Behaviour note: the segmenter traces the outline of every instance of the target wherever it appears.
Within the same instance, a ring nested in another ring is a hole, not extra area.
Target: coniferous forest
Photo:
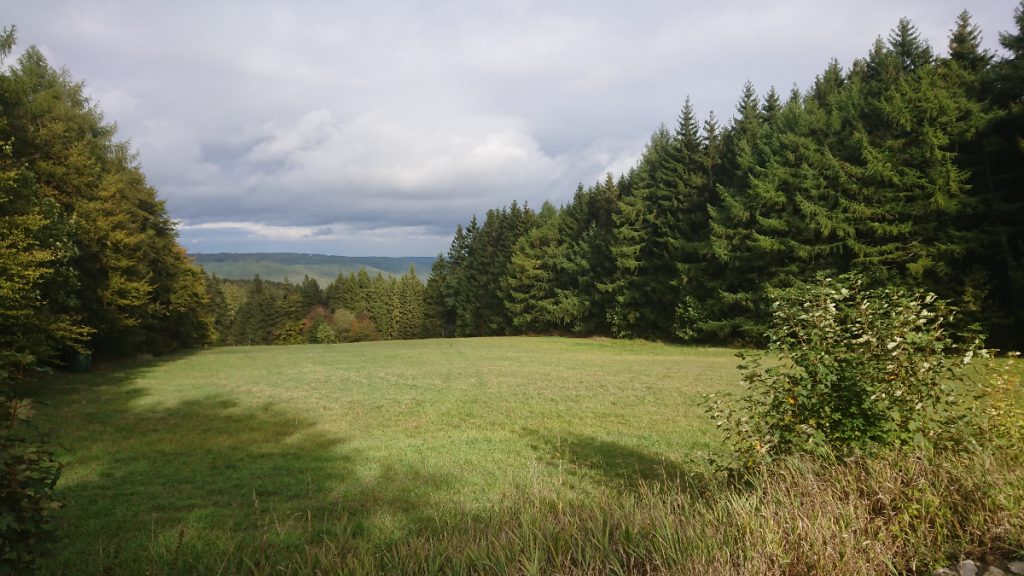
[[[806,89],[758,92],[749,82],[742,87],[732,121],[697,117],[687,99],[674,126],[655,130],[638,164],[626,174],[579,188],[570,203],[557,208],[547,203],[538,210],[513,203],[457,228],[448,254],[438,257],[426,290],[428,317],[443,335],[479,336],[524,333],[564,333],[754,346],[763,342],[774,290],[826,275],[858,270],[879,285],[907,285],[931,291],[959,305],[962,325],[979,324],[995,346],[1020,346],[1024,322],[1024,12],[1016,10],[1014,31],[999,34],[1006,56],[997,57],[981,47],[981,32],[965,11],[953,24],[946,56],[936,52],[905,19],[847,68],[832,60]]]
[[[674,125],[656,129],[635,168],[578,190],[566,205],[535,208],[513,202],[457,227],[448,253],[437,258],[425,288],[411,273],[400,279],[348,274],[323,288],[307,277],[301,285],[228,281],[203,275],[177,243],[174,226],[127,143],[116,141],[115,129],[67,72],[55,69],[31,47],[0,77],[3,187],[0,251],[4,276],[1,337],[8,370],[87,351],[103,359],[203,345],[353,341],[367,339],[553,333],[737,345],[762,344],[774,290],[826,275],[858,270],[879,285],[903,284],[928,290],[959,305],[962,325],[978,324],[996,347],[1020,346],[1024,323],[1024,144],[1024,14],[1017,9],[1013,29],[998,36],[1005,53],[997,56],[982,48],[982,33],[965,11],[954,23],[944,54],[932,48],[906,19],[852,64],[830,61],[805,89],[757,91],[749,82],[743,86],[732,119],[698,118],[687,98]],[[4,37],[3,55],[14,48],[13,28]]]

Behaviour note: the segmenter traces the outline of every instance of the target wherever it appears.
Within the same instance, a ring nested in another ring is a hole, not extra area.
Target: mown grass
[[[829,571],[838,562],[847,574],[925,570],[962,553],[1016,555],[1024,551],[1024,459],[1018,454],[968,454],[924,460],[901,455],[833,467],[795,460],[755,480],[755,486],[731,487],[704,467],[703,456],[718,449],[719,438],[697,403],[702,392],[736,389],[738,376],[732,351],[636,342],[545,338],[493,338],[265,348],[226,348],[47,379],[33,393],[41,402],[37,422],[61,448],[66,467],[58,489],[66,504],[60,515],[60,541],[44,571],[54,574],[361,573],[683,574],[697,571],[792,574]]]

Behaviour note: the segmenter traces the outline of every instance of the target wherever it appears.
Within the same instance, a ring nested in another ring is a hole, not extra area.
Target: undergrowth
[[[782,575],[843,573],[847,575],[924,574],[959,558],[1014,557],[1024,554],[1024,458],[1016,451],[984,451],[933,453],[894,451],[875,458],[855,458],[836,464],[801,455],[780,460],[759,471],[743,486],[716,477],[644,484],[634,491],[609,492],[599,498],[564,500],[538,491],[511,497],[488,513],[462,518],[440,516],[402,537],[375,543],[360,537],[361,527],[343,517],[329,518],[260,516],[261,536],[257,542],[238,542],[229,556],[217,559],[195,552],[188,541],[169,544],[153,557],[152,573],[335,574],[749,574]]]

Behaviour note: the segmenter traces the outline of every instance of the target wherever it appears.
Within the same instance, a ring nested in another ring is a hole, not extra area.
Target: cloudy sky
[[[432,255],[447,249],[455,225],[515,199],[537,207],[546,199],[562,204],[578,185],[627,170],[636,160],[651,132],[662,122],[672,125],[687,94],[702,117],[712,111],[723,121],[730,119],[743,83],[749,79],[761,93],[774,84],[785,94],[794,83],[805,89],[833,56],[846,66],[906,15],[941,53],[956,15],[966,6],[982,28],[987,46],[995,49],[999,31],[1010,28],[1017,0],[843,1],[802,0],[638,1],[414,1],[344,2],[5,0],[0,25],[17,24],[20,46],[37,45],[54,65],[67,67],[139,152],[144,171],[178,222],[182,243],[192,252],[245,251],[292,251],[352,255]]]

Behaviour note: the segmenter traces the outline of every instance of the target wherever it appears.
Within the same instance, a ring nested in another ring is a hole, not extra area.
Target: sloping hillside
[[[408,271],[410,265],[415,266],[418,277],[427,280],[434,257],[358,257],[292,253],[226,253],[204,254],[191,254],[195,261],[209,273],[228,279],[249,279],[257,275],[266,280],[298,282],[307,275],[318,280],[321,285],[331,282],[341,273],[357,272],[361,268],[365,268],[369,274],[400,275]]]

